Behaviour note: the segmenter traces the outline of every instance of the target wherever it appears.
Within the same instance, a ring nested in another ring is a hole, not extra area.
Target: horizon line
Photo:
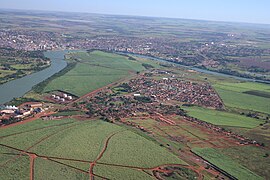
[[[206,21],[220,23],[227,23],[238,24],[261,25],[265,25],[270,26],[270,23],[257,23],[253,22],[235,21],[219,20],[201,19],[188,18],[174,17],[156,16],[140,15],[122,14],[101,13],[97,12],[84,12],[70,11],[52,10],[47,10],[29,9],[25,9],[7,8],[0,8],[0,12],[1,10],[12,11],[24,11],[22,12],[28,11],[32,11],[39,12],[37,11],[45,12],[64,13],[69,13],[88,14],[104,15],[111,16],[123,16],[136,17],[155,18],[172,19],[187,20],[202,21]]]

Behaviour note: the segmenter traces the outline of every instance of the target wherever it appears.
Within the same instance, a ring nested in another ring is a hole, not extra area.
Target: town
[[[182,80],[179,80],[175,78],[167,78],[167,77],[160,80],[151,79],[147,78],[140,78],[131,80],[128,84],[132,92],[135,92],[154,99],[152,100],[157,102],[172,101],[176,101],[205,107],[209,107],[217,109],[223,109],[223,104],[217,93],[215,91],[209,84],[205,83],[199,83]]]
[[[248,44],[235,44],[230,42],[240,38],[239,35],[221,33],[218,37],[213,36],[210,41],[182,42],[174,37],[133,37],[117,35],[111,35],[79,38],[70,38],[70,37],[57,32],[27,31],[22,30],[0,29],[0,47],[10,48],[12,49],[28,51],[40,51],[66,49],[87,49],[85,50],[94,49],[115,52],[129,53],[149,56],[163,59],[172,62],[184,65],[195,66],[202,68],[243,77],[253,77],[259,79],[269,79],[269,70],[268,66],[262,65],[260,63],[252,64],[249,67],[245,62],[241,61],[241,57],[258,56],[266,56],[270,54],[270,50],[253,47]],[[240,73],[239,68],[241,68],[254,73],[261,73],[265,75],[263,76],[250,73]],[[233,63],[238,65],[238,69],[228,69],[228,64]],[[229,58],[233,55],[240,58],[238,60],[234,58]]]

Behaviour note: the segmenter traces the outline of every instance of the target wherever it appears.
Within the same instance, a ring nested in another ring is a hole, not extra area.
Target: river
[[[227,74],[217,72],[204,69],[198,68],[195,67],[182,65],[174,62],[171,62],[167,60],[159,58],[143,55],[130,53],[126,53],[116,52],[119,54],[130,55],[147,59],[155,60],[157,61],[169,63],[173,64],[177,66],[182,67],[193,70],[203,73],[213,75],[225,77],[232,78],[239,80],[252,82],[256,82],[270,84],[270,81],[264,80],[259,80],[248,78],[241,77]]]
[[[43,70],[23,77],[15,80],[10,81],[1,85],[0,86],[0,104],[3,104],[8,102],[14,98],[22,97],[23,95],[32,89],[32,87],[36,85],[50,77],[63,69],[67,66],[67,62],[64,60],[64,56],[68,51],[62,50],[64,51],[48,51],[44,53],[45,56],[51,59],[51,66]]]

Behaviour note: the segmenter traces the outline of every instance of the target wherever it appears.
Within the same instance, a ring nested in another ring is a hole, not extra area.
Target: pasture
[[[48,83],[48,85],[44,88],[43,92],[47,92],[57,90],[64,91],[73,94],[77,96],[81,96],[86,94],[92,91],[105,86],[128,76],[133,73],[144,70],[144,68],[142,65],[143,62],[134,60],[129,60],[128,57],[123,56],[99,51],[94,51],[89,53],[85,52],[79,52],[70,54],[71,58],[70,59],[76,60],[77,64],[74,68],[62,76],[55,79]]]
[[[0,176],[6,179],[29,179],[30,175],[38,179],[42,178],[44,174],[48,174],[50,179],[89,179],[89,176],[100,177],[107,177],[111,179],[124,179],[127,177],[133,178],[141,177],[147,179],[153,178],[153,175],[145,173],[143,170],[147,171],[158,166],[166,164],[187,164],[165,148],[154,142],[124,127],[98,120],[80,121],[73,119],[65,119],[48,121],[37,120],[26,124],[10,127],[5,129],[1,129],[0,140],[0,164],[6,168],[1,168],[0,172]],[[34,165],[29,162],[34,159]],[[90,168],[93,173],[88,173]],[[94,163],[92,169],[90,163]],[[27,152],[26,154],[22,150]]]
[[[214,110],[210,109],[203,108],[193,106],[195,107],[184,107],[183,109],[187,111],[189,116],[194,117],[196,118],[215,125],[229,126],[234,127],[253,128],[254,128],[260,125],[263,121],[241,115],[236,114],[223,111]]]

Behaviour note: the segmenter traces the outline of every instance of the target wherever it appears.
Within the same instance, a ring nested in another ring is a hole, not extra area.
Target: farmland
[[[263,84],[246,82],[244,83],[230,83],[223,82],[215,84],[214,85],[214,86],[224,102],[226,106],[236,108],[243,109],[260,112],[269,114],[270,110],[270,103],[269,99],[270,98],[264,97],[269,95],[270,91],[269,89],[269,85]]]
[[[67,62],[74,65],[64,73],[54,77],[47,82],[40,94],[34,91],[29,94],[34,98],[39,97],[54,114],[50,117],[11,127],[0,129],[0,159],[2,168],[0,175],[7,179],[28,179],[32,177],[39,179],[49,172],[48,178],[55,179],[106,179],[151,179],[159,177],[166,179],[181,178],[198,179],[218,177],[222,178],[227,176],[213,168],[214,164],[227,173],[239,179],[268,177],[267,173],[269,168],[262,169],[262,166],[253,166],[254,159],[258,159],[266,165],[267,148],[259,147],[261,142],[268,142],[267,130],[261,130],[268,127],[265,116],[257,116],[258,119],[249,117],[245,114],[241,113],[242,109],[249,111],[248,107],[231,106],[222,94],[215,95],[221,104],[220,109],[199,107],[180,100],[169,100],[161,96],[158,101],[142,102],[133,97],[137,90],[131,91],[132,87],[136,87],[137,83],[134,79],[138,79],[139,85],[152,80],[158,81],[157,86],[163,88],[164,92],[145,86],[137,86],[145,90],[144,97],[154,94],[166,96],[168,92],[165,84],[176,87],[171,78],[179,79],[178,85],[184,82],[192,82],[183,90],[190,89],[191,93],[183,95],[193,100],[194,94],[200,95],[201,91],[194,91],[194,87],[203,83],[208,84],[203,89],[207,91],[201,95],[208,94],[212,84],[216,91],[228,91],[235,96],[239,94],[253,98],[259,98],[259,112],[267,102],[260,99],[266,99],[269,92],[269,85],[254,83],[240,83],[236,80],[224,78],[222,82],[217,77],[189,71],[181,68],[178,69],[172,66],[160,65],[152,61],[139,58],[135,59],[125,56],[99,51],[70,52],[66,57]],[[70,103],[64,104],[58,102],[48,101],[53,93],[63,93],[63,91],[76,96]],[[228,131],[229,130],[241,134],[257,131],[251,135],[261,135],[263,131],[266,135],[262,138],[249,139],[251,136],[243,137]],[[191,150],[203,157],[207,162],[194,154]],[[252,158],[244,156],[253,152]],[[211,94],[216,94],[214,88]],[[172,94],[178,94],[177,90]],[[154,100],[154,96],[149,99]],[[152,92],[147,95],[148,91]]]
[[[73,94],[77,96],[81,96],[96,89],[103,87],[116,81],[126,77],[133,73],[144,70],[141,62],[133,60],[129,60],[127,57],[109,53],[98,51],[88,53],[86,52],[80,52],[71,54],[69,58],[77,61],[75,68],[71,70],[64,75],[53,80],[44,88],[44,92],[47,92],[57,90],[61,90]]]
[[[269,180],[270,172],[269,168],[266,168],[270,162],[270,160],[267,154],[269,154],[269,150],[256,147],[252,146],[254,147],[234,147],[221,149],[217,149],[217,151],[225,155],[226,156],[233,158],[234,160],[235,161],[242,164],[254,172],[263,175],[267,180],[268,178]]]
[[[52,171],[51,178],[80,179],[87,179],[91,176],[96,176],[109,177],[113,179],[123,178],[128,176],[145,177],[151,178],[152,175],[145,174],[142,170],[146,170],[166,164],[181,164],[186,165],[186,163],[153,141],[147,139],[142,136],[123,127],[97,120],[79,122],[74,119],[63,119],[65,120],[49,121],[38,120],[28,124],[20,125],[1,130],[1,165],[6,168],[1,168],[0,175],[6,179],[27,179],[34,174],[28,173],[34,171],[35,178],[40,178],[44,174]],[[29,165],[29,159],[27,155],[32,159],[35,153],[34,164],[30,172]],[[88,175],[89,166],[93,163],[92,171]],[[24,153],[20,150],[24,150],[28,153]],[[19,172],[13,170],[15,169],[19,170]]]
[[[207,160],[221,169],[225,171],[230,174],[239,179],[255,179],[253,180],[264,179],[236,162],[234,160],[227,156],[218,152],[217,150],[208,148],[193,148],[192,151]]]
[[[257,127],[262,121],[252,118],[240,115],[227,112],[223,111],[213,110],[204,108],[196,107],[191,107],[187,108],[184,108],[188,113],[191,116],[199,119],[216,125],[229,126],[236,127],[253,128]]]

